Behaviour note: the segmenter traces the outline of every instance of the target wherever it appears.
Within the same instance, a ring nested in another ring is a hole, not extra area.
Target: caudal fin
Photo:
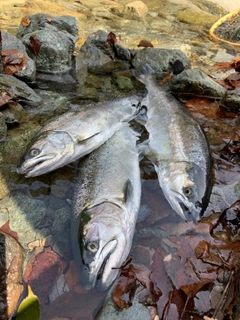
[[[134,77],[141,82],[145,84],[150,80],[154,79],[155,80],[156,78],[155,73],[151,66],[147,64],[146,65],[138,69],[133,69],[132,72]]]

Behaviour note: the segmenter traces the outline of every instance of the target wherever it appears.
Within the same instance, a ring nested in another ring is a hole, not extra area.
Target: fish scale
[[[146,99],[147,111],[147,121],[145,126],[149,134],[148,148],[144,151],[153,163],[158,177],[159,183],[167,200],[172,207],[181,218],[188,221],[196,221],[200,220],[208,204],[211,191],[211,163],[209,147],[205,134],[199,124],[183,106],[180,102],[175,99],[171,94],[163,90],[157,82],[153,70],[148,64],[142,68],[137,70],[133,70],[133,74],[140,82],[144,83],[148,91]]]
[[[73,215],[71,231],[74,259],[80,271],[80,277],[85,288],[90,289],[96,285],[102,290],[107,289],[117,276],[119,270],[114,268],[119,268],[127,258],[130,251],[140,204],[141,192],[141,185],[138,152],[136,145],[137,137],[135,133],[126,122],[125,125],[100,147],[84,158],[80,160],[79,169],[79,176],[75,186],[73,206]],[[90,243],[97,252],[92,252],[87,249]]]

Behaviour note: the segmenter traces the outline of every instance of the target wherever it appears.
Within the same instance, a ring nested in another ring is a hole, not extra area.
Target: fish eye
[[[86,244],[86,249],[92,253],[96,253],[98,250],[99,246],[97,242],[95,241],[91,241]]]
[[[186,197],[190,197],[192,195],[193,191],[191,187],[185,187],[184,189],[183,187],[183,192]]]
[[[30,150],[29,155],[32,157],[34,157],[40,154],[40,150],[36,148],[34,148]]]

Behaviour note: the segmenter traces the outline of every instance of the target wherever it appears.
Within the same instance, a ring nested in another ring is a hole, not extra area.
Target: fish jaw
[[[71,159],[71,158],[74,153],[74,143],[72,137],[68,133],[59,131],[48,131],[50,132],[45,132],[39,136],[36,136],[35,141],[31,146],[26,152],[23,158],[24,160],[20,167],[16,169],[18,174],[24,174],[27,178],[41,175],[54,170],[62,166],[66,163],[68,163],[67,159]]]
[[[83,279],[83,284],[87,290],[97,286],[100,291],[106,290],[116,278],[119,272],[119,269],[126,259],[130,251],[131,247],[132,239],[135,227],[131,228],[128,224],[122,223],[121,218],[116,217],[116,212],[119,211],[119,216],[122,217],[120,212],[122,209],[115,206],[116,208],[115,212],[113,212],[113,216],[104,216],[101,222],[97,221],[100,218],[91,220],[83,227],[82,238],[80,234],[80,252],[82,259],[82,270],[84,270],[85,278],[87,272],[87,279]],[[93,249],[89,248],[93,244]]]
[[[208,183],[210,183],[207,178],[207,172],[194,163],[182,162],[177,162],[175,163],[171,163],[161,168],[155,166],[158,175],[159,183],[166,198],[173,209],[183,220],[197,222],[201,219],[209,201],[210,195],[208,193],[209,187]]]

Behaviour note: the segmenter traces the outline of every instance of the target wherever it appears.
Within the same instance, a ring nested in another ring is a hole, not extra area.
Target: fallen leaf
[[[21,22],[24,27],[28,27],[31,23],[31,20],[27,17],[23,17],[21,21]]]
[[[0,227],[0,232],[2,232],[9,235],[13,238],[18,241],[18,236],[16,232],[10,229],[9,221],[8,220],[5,224]]]
[[[38,55],[41,47],[41,44],[37,38],[36,35],[31,35],[33,36],[30,36],[29,40],[30,40],[29,44],[27,46],[30,51],[36,56]]]
[[[149,47],[153,47],[153,44],[149,41],[144,39],[142,40],[141,40],[137,46],[140,47],[146,47],[144,48]]]
[[[116,35],[112,32],[110,32],[107,37],[107,39],[106,44],[110,46],[111,47],[113,46],[116,41],[117,43]]]
[[[46,21],[50,23],[52,20],[49,16],[48,18],[47,16]]]
[[[6,104],[11,101],[11,100],[13,97],[14,96],[6,92],[0,92],[0,107]]]
[[[31,287],[29,285],[28,287],[28,295],[21,303],[18,309],[16,317],[16,320],[40,320],[40,303],[38,298],[32,291]]]

